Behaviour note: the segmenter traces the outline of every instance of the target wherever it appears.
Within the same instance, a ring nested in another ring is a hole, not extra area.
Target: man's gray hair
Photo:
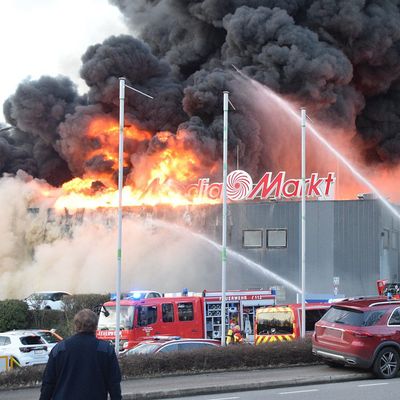
[[[74,318],[75,331],[78,333],[95,333],[97,326],[98,318],[97,316],[92,310],[88,309],[83,309],[76,314]]]

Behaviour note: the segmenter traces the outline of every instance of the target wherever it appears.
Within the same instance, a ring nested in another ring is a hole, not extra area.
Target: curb
[[[372,374],[365,372],[367,373],[358,373],[336,376],[327,376],[316,378],[301,378],[268,382],[253,382],[245,384],[237,384],[217,385],[205,387],[181,389],[174,389],[163,391],[157,391],[142,393],[129,393],[123,394],[123,400],[159,399],[164,399],[168,398],[192,396],[233,392],[279,388],[281,387],[304,386],[316,384],[320,384],[371,379]]]

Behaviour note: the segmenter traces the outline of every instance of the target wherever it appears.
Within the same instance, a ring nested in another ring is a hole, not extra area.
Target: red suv
[[[328,365],[350,365],[367,369],[371,368],[376,376],[380,378],[392,378],[397,376],[400,366],[400,300],[390,301],[383,297],[363,298],[343,301],[332,306],[315,326],[315,331],[313,335],[313,353],[324,360]]]

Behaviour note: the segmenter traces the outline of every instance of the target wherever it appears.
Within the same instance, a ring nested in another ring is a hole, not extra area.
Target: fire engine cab
[[[179,336],[183,338],[198,338],[221,339],[222,325],[222,292],[213,292],[204,290],[201,294],[185,295],[176,295],[160,297],[139,299],[120,299],[120,351],[131,348],[147,338],[155,336]],[[234,321],[245,332],[247,339],[251,342],[255,339],[253,330],[255,315],[257,308],[275,304],[275,290],[233,290],[226,292],[226,311],[225,316],[226,332],[230,322]],[[103,304],[100,313],[96,335],[98,339],[115,341],[116,313],[116,301],[110,301]]]

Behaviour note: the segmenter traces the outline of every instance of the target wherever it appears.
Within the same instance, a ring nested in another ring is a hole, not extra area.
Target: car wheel
[[[387,347],[380,350],[374,362],[373,367],[373,371],[376,376],[383,379],[389,379],[395,377],[398,373],[400,365],[400,357],[398,352],[392,347]]]

